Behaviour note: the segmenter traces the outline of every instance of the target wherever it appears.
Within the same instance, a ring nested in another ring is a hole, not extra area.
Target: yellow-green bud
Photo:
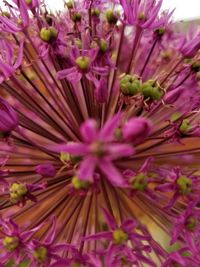
[[[19,18],[17,22],[19,26],[20,25],[23,25],[23,20]]]
[[[141,90],[141,85],[140,81],[136,76],[127,74],[128,75],[123,76],[121,80],[120,81],[120,87],[123,94],[128,95],[134,95],[140,92]]]
[[[106,40],[102,39],[101,39],[99,43],[100,50],[103,54],[104,53],[108,50],[108,42]]]
[[[161,88],[157,82],[156,84],[154,80],[148,80],[147,82],[143,83],[141,89],[143,94],[145,98],[150,98],[152,100],[160,100],[162,97],[164,93],[162,89]]]
[[[116,24],[118,20],[118,18],[116,14],[117,13],[110,9],[108,10],[107,10],[105,14],[106,16],[107,22],[110,24]]]
[[[71,155],[69,153],[65,152],[61,152],[60,155],[60,160],[62,161],[66,161],[66,162],[71,160]]]
[[[27,193],[28,191],[27,186],[25,184],[17,183],[13,183],[10,188],[9,190],[10,196],[10,198],[11,202],[16,203],[22,200]]]
[[[163,36],[165,33],[165,28],[160,28],[156,30],[155,31],[156,35],[159,37]]]
[[[9,18],[10,18],[10,13],[6,11],[3,11],[2,14],[2,16]]]
[[[48,251],[46,247],[42,246],[38,247],[34,252],[33,255],[36,260],[41,263],[44,263],[47,259],[48,255]]]
[[[77,22],[81,22],[82,17],[80,13],[78,12],[76,13],[74,13],[71,18],[72,20],[72,21],[76,23]]]
[[[85,56],[81,56],[76,59],[76,63],[79,68],[84,71],[85,70],[89,69],[91,61],[89,57]]]
[[[182,195],[186,195],[190,193],[191,193],[192,189],[192,180],[186,176],[182,176],[177,179],[177,183],[179,187],[179,191]]]
[[[81,264],[77,262],[73,262],[71,266],[72,267],[81,267]]]
[[[6,236],[3,240],[3,244],[6,249],[10,251],[14,251],[19,245],[19,238],[15,236]]]
[[[73,1],[68,1],[66,2],[65,2],[64,6],[68,8],[68,9],[72,9],[74,6],[74,5]]]
[[[81,180],[76,176],[72,177],[72,184],[74,188],[78,190],[83,189],[87,189],[90,185],[91,184],[87,181]]]
[[[200,70],[200,62],[194,62],[191,66],[191,67],[194,72],[199,72]]]
[[[135,176],[133,181],[132,182],[133,189],[141,191],[143,191],[147,188],[148,184],[147,178],[145,174],[143,173],[138,174],[137,176]]]
[[[194,231],[195,230],[197,225],[198,225],[198,221],[197,218],[196,218],[192,216],[188,217],[190,218],[187,218],[186,224],[186,228],[190,231]]]
[[[32,0],[25,0],[26,4],[31,5],[32,4]]]
[[[100,15],[100,10],[98,8],[94,8],[94,10],[93,8],[91,12],[92,16],[97,17],[101,16]]]
[[[114,231],[113,234],[114,243],[118,245],[120,245],[124,242],[128,240],[128,234],[126,233],[121,229],[118,229]]]
[[[58,35],[58,31],[53,27],[48,27],[50,28],[43,27],[40,32],[40,38],[45,42],[49,43],[56,39]]]
[[[145,20],[145,15],[142,11],[138,16],[138,19],[141,20]]]
[[[183,134],[185,134],[191,130],[192,126],[190,124],[188,119],[184,119],[181,124],[179,128],[180,132]]]
[[[76,46],[80,49],[82,49],[82,41],[80,39],[76,39],[75,42]]]

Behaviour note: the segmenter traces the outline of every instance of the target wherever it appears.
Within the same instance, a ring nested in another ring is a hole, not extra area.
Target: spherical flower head
[[[7,101],[0,97],[0,133],[3,137],[8,135],[17,127],[19,122],[18,117],[14,110],[13,109]]]

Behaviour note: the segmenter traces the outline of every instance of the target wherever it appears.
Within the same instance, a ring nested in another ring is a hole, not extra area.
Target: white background
[[[163,8],[166,9],[171,9],[176,8],[175,12],[174,13],[174,19],[176,20],[189,19],[193,19],[200,18],[200,0],[163,0]],[[45,0],[48,5],[53,9],[55,9],[59,10],[63,9],[63,4],[64,0]],[[3,0],[0,0],[0,6],[2,6],[3,2]]]

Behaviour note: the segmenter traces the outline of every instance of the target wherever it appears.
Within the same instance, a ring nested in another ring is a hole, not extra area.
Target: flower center
[[[144,191],[147,187],[148,185],[147,178],[144,173],[141,173],[137,175],[132,182],[132,185],[135,190]]]
[[[190,193],[191,193],[192,189],[192,182],[190,178],[189,180],[189,178],[185,176],[181,176],[181,177],[177,179],[177,183],[179,187],[179,191],[182,195],[186,195]]]
[[[16,203],[22,200],[25,195],[27,194],[28,190],[26,185],[24,184],[17,183],[13,183],[10,187],[9,191],[10,193],[10,198],[11,202]]]
[[[79,68],[84,71],[89,69],[91,62],[90,58],[87,56],[81,56],[76,59],[76,63]]]
[[[115,244],[120,245],[124,242],[128,240],[128,234],[126,233],[121,229],[118,229],[113,232],[113,237]]]
[[[186,120],[183,120],[179,128],[179,129],[182,134],[185,134],[190,131],[192,127],[191,126],[188,119],[184,119]]]
[[[72,267],[81,267],[81,264],[78,262],[73,262],[71,266]]]
[[[45,42],[49,43],[56,39],[57,39],[58,35],[58,33],[57,29],[53,27],[48,27],[50,28],[43,27],[40,32],[40,38]]]
[[[163,95],[163,90],[162,92],[161,88],[158,83],[157,83],[153,80],[148,80],[147,82],[143,83],[141,89],[143,94],[145,98],[148,98],[152,100],[159,100],[161,99]]]
[[[186,228],[190,231],[194,231],[195,230],[198,223],[197,218],[196,218],[192,216],[191,216],[187,218],[186,223]]]
[[[3,240],[3,244],[6,248],[7,250],[14,251],[19,245],[19,238],[15,236],[6,236]]]
[[[47,248],[43,246],[38,247],[34,252],[33,255],[36,260],[42,263],[43,263],[47,260],[48,252]]]
[[[95,156],[100,157],[104,156],[106,151],[105,152],[105,148],[103,142],[99,141],[92,143],[91,148],[90,146],[91,150],[91,151]]]
[[[83,189],[87,189],[90,185],[91,184],[87,181],[82,180],[80,179],[76,176],[75,176],[73,177],[72,178],[72,184],[74,188],[78,190]]]

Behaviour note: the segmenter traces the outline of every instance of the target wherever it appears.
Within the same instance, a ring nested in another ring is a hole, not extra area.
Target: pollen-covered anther
[[[183,195],[189,195],[187,194],[191,193],[192,189],[192,180],[186,176],[182,176],[177,179],[177,183],[179,187],[179,192]]]
[[[47,248],[43,246],[39,246],[34,252],[33,255],[36,260],[41,263],[43,263],[47,260],[48,254],[48,250]]]
[[[26,185],[25,184],[17,183],[13,183],[10,187],[9,191],[10,195],[10,199],[12,203],[16,203],[22,201],[22,200],[28,192],[28,189]]]
[[[79,190],[84,189],[88,189],[90,185],[91,184],[87,181],[79,179],[77,176],[73,176],[72,179],[72,184],[75,189]]]
[[[135,95],[141,91],[141,83],[139,79],[134,75],[127,74],[123,76],[122,77],[120,81],[120,87],[123,94],[128,95]]]
[[[118,229],[114,231],[113,234],[114,243],[118,245],[120,245],[128,240],[128,234],[121,229]]]
[[[43,27],[40,32],[40,38],[45,42],[49,43],[57,39],[58,35],[58,32],[55,27]]]
[[[6,236],[3,240],[3,244],[6,249],[10,251],[14,251],[19,245],[19,238],[16,236]]]
[[[84,71],[84,70],[88,70],[90,66],[91,62],[90,58],[87,56],[81,56],[76,59],[76,63],[79,68]]]
[[[143,173],[138,174],[137,177],[136,175],[132,181],[132,185],[133,189],[140,191],[144,191],[147,188],[148,184],[147,178],[145,174]]]

